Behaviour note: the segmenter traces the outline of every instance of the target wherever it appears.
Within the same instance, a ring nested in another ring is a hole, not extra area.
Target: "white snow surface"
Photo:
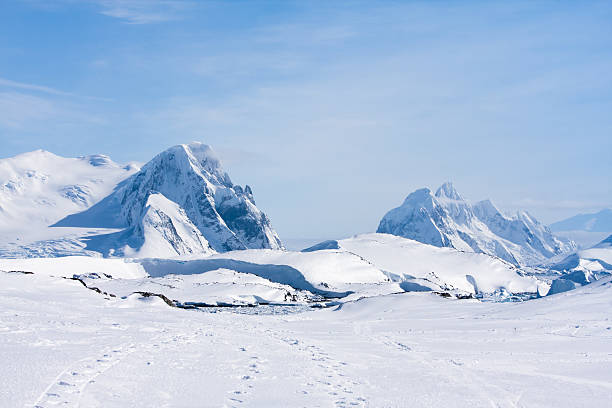
[[[411,293],[370,298],[321,311],[287,314],[290,309],[279,307],[186,310],[168,307],[160,298],[131,295],[124,299],[106,296],[85,288],[81,283],[45,274],[0,273],[0,357],[3,379],[0,383],[0,406],[133,407],[167,406],[180,407],[291,407],[295,406],[418,407],[551,407],[607,406],[612,398],[612,284],[608,278],[570,292],[522,303],[483,303],[472,300],[448,300],[430,293]]]
[[[537,292],[538,284],[536,279],[532,277],[521,276],[516,268],[509,264],[489,255],[458,251],[451,248],[441,248],[411,240],[387,234],[365,234],[348,239],[338,241],[340,250],[356,254],[382,271],[386,271],[401,278],[417,278],[426,279],[439,285],[448,287],[471,293],[483,292],[488,293],[504,289],[510,292]]]
[[[258,277],[267,281],[269,286],[293,288],[292,294],[303,293],[300,299],[312,299],[312,295],[340,298],[345,302],[364,297],[415,291],[442,291],[457,294],[490,295],[496,293],[546,293],[548,285],[531,276],[523,276],[517,268],[496,258],[484,254],[466,253],[449,248],[439,248],[388,234],[366,234],[338,241],[338,248],[308,252],[295,252],[276,250],[243,250],[205,256],[184,256],[165,259],[153,258],[137,259],[71,257],[54,258],[0,259],[0,269],[27,271],[50,275],[68,277],[96,274],[100,277],[111,276],[111,282],[95,282],[95,286],[105,285],[110,293],[123,296],[127,293],[113,293],[114,279],[130,280],[121,284],[123,288],[131,288],[132,292],[140,291],[139,287],[153,279],[169,276],[205,275],[211,272],[226,270]],[[182,302],[168,286],[159,283],[157,293]],[[260,296],[265,303],[276,302],[274,297],[262,297],[255,287],[252,296]],[[200,302],[209,303],[210,293],[202,289]],[[227,298],[236,295],[228,286]],[[239,296],[249,296],[242,289]]]

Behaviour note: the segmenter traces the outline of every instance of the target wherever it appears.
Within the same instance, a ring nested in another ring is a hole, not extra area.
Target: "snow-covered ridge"
[[[516,265],[529,265],[540,264],[550,257],[575,250],[575,244],[571,241],[555,237],[547,227],[536,220],[526,212],[519,212],[513,217],[505,216],[489,199],[471,204],[458,193],[451,183],[445,183],[434,193],[426,188],[417,190],[409,195],[400,207],[391,210],[381,220],[377,232],[397,235],[440,247],[448,247],[493,255]]]

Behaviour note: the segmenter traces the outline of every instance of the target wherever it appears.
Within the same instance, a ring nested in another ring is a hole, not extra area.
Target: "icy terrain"
[[[580,250],[562,259],[561,261],[552,263],[548,266],[551,270],[561,272],[560,277],[553,281],[549,293],[554,294],[574,289],[579,286],[588,284],[604,277],[612,275],[612,235],[591,248]]]
[[[576,246],[572,241],[555,237],[548,228],[540,223],[526,212],[519,212],[513,217],[505,216],[491,201],[486,200],[471,204],[458,193],[451,183],[445,183],[434,193],[426,188],[415,191],[408,196],[400,207],[391,210],[381,220],[377,232],[397,235],[440,247],[448,247],[493,255],[516,265],[537,265],[545,262],[548,258],[575,250]]]
[[[183,407],[299,407],[358,406],[367,407],[553,407],[607,406],[612,398],[612,284],[608,278],[567,293],[521,303],[484,303],[473,300],[451,300],[429,293],[409,293],[370,298],[318,311],[305,312],[281,306],[238,309],[174,309],[157,297],[111,297],[85,288],[80,282],[40,273],[0,272],[0,357],[3,379],[0,383],[0,406],[15,407],[27,406],[136,407],[164,406]]]

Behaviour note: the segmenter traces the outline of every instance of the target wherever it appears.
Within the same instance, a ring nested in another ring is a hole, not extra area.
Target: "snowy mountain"
[[[464,251],[484,253],[496,256],[515,265],[532,265],[539,264],[556,255],[569,252],[575,249],[575,244],[571,241],[555,237],[548,228],[540,223],[526,212],[520,212],[512,217],[505,216],[489,199],[472,204],[465,200],[455,189],[451,183],[445,183],[434,193],[426,188],[411,193],[400,207],[390,210],[381,221],[376,232],[397,235],[440,247],[449,247]]]
[[[121,183],[112,193],[90,208],[79,213],[70,215],[56,223],[55,227],[106,228],[120,228],[124,231],[96,240],[90,240],[88,248],[110,255],[153,256],[183,255],[193,253],[208,253],[251,248],[265,248],[280,249],[282,245],[267,216],[256,207],[250,186],[244,188],[233,184],[210,147],[200,143],[195,142],[188,145],[177,145],[157,155],[138,172]]]
[[[82,211],[112,192],[117,183],[136,172],[138,168],[132,164],[123,166],[115,163],[106,155],[94,155],[75,158],[64,158],[42,150],[38,150],[9,158],[0,160],[0,228],[3,232],[23,230],[25,225],[30,229],[47,226],[74,212]]]
[[[138,171],[138,167],[134,164],[122,165],[115,163],[106,155],[94,155],[75,158],[64,158],[43,150],[39,150],[0,160],[0,257],[61,256],[84,252],[85,244],[81,238],[110,231],[97,229],[49,228],[49,225],[72,213],[82,211],[111,193],[118,183]]]

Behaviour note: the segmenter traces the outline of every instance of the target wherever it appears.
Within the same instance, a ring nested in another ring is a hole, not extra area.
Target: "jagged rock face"
[[[153,228],[155,234],[167,237],[181,254],[190,251],[184,248],[172,231],[171,226],[162,214],[168,215],[147,204],[152,193],[159,198],[154,202],[168,201],[177,205],[180,210],[172,210],[181,225],[192,225],[207,244],[203,245],[204,251],[209,247],[219,252],[234,250],[264,248],[280,249],[282,245],[268,218],[256,207],[250,187],[242,187],[234,185],[209,146],[199,143],[175,146],[159,154],[144,166],[139,172],[122,182],[112,194],[83,213],[67,217],[56,226],[94,226],[134,228],[142,235],[143,224]],[[103,219],[107,225],[95,225],[91,223]],[[194,251],[198,245],[187,245]]]
[[[454,188],[451,183],[445,183],[434,194],[428,189],[420,189],[409,195],[401,206],[390,211],[381,220],[377,232],[397,235],[440,247],[450,247],[461,250],[485,253],[496,256],[516,265],[529,265],[538,264],[555,255],[575,250],[575,244],[570,241],[564,241],[554,236],[549,229],[525,212],[520,212],[514,217],[505,217],[489,200],[481,201],[473,205],[466,201]]]

